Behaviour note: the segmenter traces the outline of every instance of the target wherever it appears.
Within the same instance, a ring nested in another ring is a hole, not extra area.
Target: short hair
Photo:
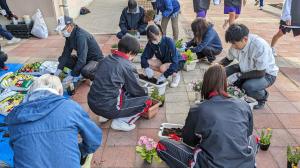
[[[243,24],[232,24],[226,31],[225,35],[225,39],[227,43],[229,43],[227,42],[233,43],[237,42],[242,41],[243,38],[249,35],[249,29]]]
[[[209,99],[209,94],[214,91],[218,92],[221,96],[222,92],[227,92],[227,78],[225,70],[223,66],[219,64],[215,64],[211,66],[210,66],[208,70],[205,73],[203,79],[203,84],[201,90],[201,97],[204,99]]]
[[[128,3],[128,8],[131,9],[135,9],[137,6],[137,1],[135,0],[129,0]]]
[[[149,41],[155,40],[155,36],[157,36],[161,34],[163,34],[162,31],[162,29],[160,25],[150,25],[147,27],[146,34]]]
[[[63,93],[63,87],[61,82],[59,78],[56,76],[48,74],[44,74],[35,80],[29,90],[29,93],[31,93],[35,91],[35,90],[42,89],[52,89],[56,90],[61,96]]]
[[[192,30],[194,35],[194,39],[199,43],[202,41],[204,37],[206,32],[207,32],[209,26],[212,25],[212,24],[205,19],[203,18],[198,18],[196,19],[192,22],[191,27]]]
[[[119,41],[118,46],[118,51],[119,51],[123,52],[127,54],[130,53],[134,55],[137,55],[139,53],[140,49],[140,44],[138,40],[134,36],[130,35],[126,35]]]

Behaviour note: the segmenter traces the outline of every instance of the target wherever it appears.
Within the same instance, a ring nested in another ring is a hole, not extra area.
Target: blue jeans
[[[247,95],[255,99],[259,102],[266,102],[268,97],[268,93],[266,90],[266,88],[270,87],[275,82],[276,78],[276,76],[272,76],[272,75],[267,74],[263,77],[259,78],[248,79],[244,80],[239,80],[233,84],[235,85],[241,89],[244,90]],[[226,68],[226,72],[227,76],[229,76],[235,73],[240,72],[240,69],[238,64],[234,64]]]
[[[2,25],[0,25],[0,35],[5,38],[5,39],[10,40],[14,37],[13,36],[9,31],[3,29]]]
[[[264,6],[264,0],[259,0],[259,6],[262,7]]]

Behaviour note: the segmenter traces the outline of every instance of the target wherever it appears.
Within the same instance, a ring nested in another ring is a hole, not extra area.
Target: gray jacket
[[[300,1],[298,0],[293,0],[292,3],[291,15],[292,25],[296,26],[300,26]]]
[[[76,25],[73,31],[72,32],[70,37],[66,38],[64,49],[60,60],[63,60],[59,62],[58,69],[62,70],[67,63],[65,62],[71,59],[64,58],[67,57],[71,57],[71,54],[73,50],[77,50],[77,58],[78,58],[75,66],[71,72],[72,76],[76,76],[80,75],[81,69],[90,61],[97,61],[103,58],[103,55],[101,50],[94,37],[89,33]]]
[[[115,112],[122,93],[124,93],[132,97],[140,97],[148,95],[145,89],[139,84],[137,71],[133,64],[127,59],[119,56],[115,54],[106,57],[99,62],[97,70],[95,74],[95,78],[88,94],[88,103],[92,111],[98,114],[103,116],[103,112],[107,116],[114,115],[113,112]]]
[[[206,12],[209,8],[210,4],[210,0],[193,0],[193,5],[195,14],[196,13],[200,11],[201,10],[205,10]]]
[[[203,150],[198,154],[197,163],[201,168],[253,168],[255,163],[255,152],[249,148],[249,136],[252,135],[253,127],[253,119],[252,112],[249,105],[245,102],[239,99],[231,98],[226,98],[222,96],[215,96],[210,99],[190,109],[190,110],[183,129],[183,141],[190,146],[197,146]]]

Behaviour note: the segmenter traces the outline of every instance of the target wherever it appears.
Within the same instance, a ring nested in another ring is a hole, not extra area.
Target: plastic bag
[[[33,17],[34,24],[32,30],[31,29],[31,34],[39,38],[42,38],[43,39],[48,37],[48,31],[47,26],[43,18],[41,11],[38,8],[37,11],[35,15]]]
[[[221,2],[221,0],[213,0],[214,5],[219,5]]]

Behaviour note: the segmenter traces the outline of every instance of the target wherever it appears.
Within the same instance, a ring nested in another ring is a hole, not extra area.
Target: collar
[[[248,38],[248,40],[246,45],[245,46],[241,51],[243,53],[247,52],[249,49],[251,41],[252,43],[252,39],[249,33]]]
[[[114,50],[112,54],[117,56],[120,57],[125,58],[123,59],[129,60],[129,59],[128,55],[120,51],[116,50]]]
[[[73,39],[76,35],[77,29],[78,31],[78,27],[79,26],[75,25],[71,33],[70,37],[66,38],[67,39]]]
[[[210,91],[209,98],[209,99],[213,97],[217,96],[220,94],[216,91],[212,91],[211,93]],[[221,95],[225,97],[229,97],[229,96],[224,90],[223,92],[222,90]]]
[[[127,13],[133,14],[137,14],[140,13],[140,7],[138,5],[136,11],[132,13],[133,12],[129,12],[129,8],[127,6]]]

